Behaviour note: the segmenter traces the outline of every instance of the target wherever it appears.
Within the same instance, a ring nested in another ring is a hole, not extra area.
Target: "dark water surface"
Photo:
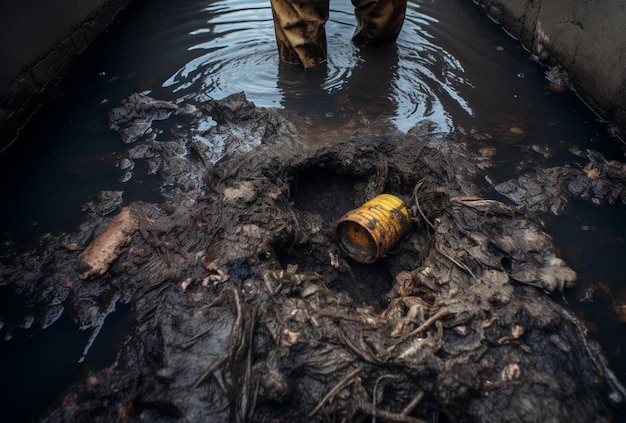
[[[624,143],[607,135],[606,126],[570,91],[559,93],[549,90],[544,70],[517,41],[509,37],[469,0],[410,1],[405,25],[396,45],[372,51],[359,49],[350,42],[355,24],[349,0],[331,0],[331,18],[327,25],[328,64],[309,71],[279,65],[269,0],[176,1],[155,0],[133,4],[95,46],[78,59],[65,82],[27,126],[16,144],[0,155],[0,184],[2,203],[0,210],[0,241],[6,245],[26,245],[48,231],[71,231],[81,218],[81,206],[101,190],[123,190],[126,201],[159,199],[152,186],[155,176],[138,174],[123,184],[109,154],[126,149],[116,133],[107,129],[106,114],[131,93],[149,91],[154,98],[170,100],[217,98],[242,91],[258,106],[284,107],[330,125],[341,125],[358,115],[366,119],[390,121],[404,131],[427,119],[444,132],[457,128],[489,134],[494,166],[486,171],[486,181],[501,182],[534,168],[584,163],[570,152],[571,147],[600,151],[609,159],[624,160]],[[75,378],[114,362],[116,349],[124,336],[126,309],[119,305],[79,364],[91,334],[78,329],[64,314],[47,329],[29,327],[28,318],[13,328],[0,320],[0,371],[1,376],[0,421],[20,421],[37,416]],[[578,287],[557,300],[566,301],[577,314],[587,320],[593,336],[602,343],[619,378],[626,383],[626,323],[619,322],[613,310],[616,304],[626,304],[625,272],[619,266],[626,257],[626,207],[574,203],[563,216],[543,217],[569,265],[579,273]],[[0,298],[4,316],[12,299]],[[510,128],[520,128],[523,136],[511,136]],[[582,301],[593,295],[594,302]]]

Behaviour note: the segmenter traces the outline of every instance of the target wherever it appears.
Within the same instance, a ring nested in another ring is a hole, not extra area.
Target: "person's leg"
[[[357,28],[353,37],[353,41],[357,44],[364,45],[373,45],[395,41],[399,34],[404,21],[406,10],[407,0],[351,0],[355,8],[355,15],[357,22]]]
[[[300,64],[306,67],[312,67],[326,60],[326,45],[325,24],[329,16],[329,0],[271,0],[275,31],[280,60],[291,63]]]

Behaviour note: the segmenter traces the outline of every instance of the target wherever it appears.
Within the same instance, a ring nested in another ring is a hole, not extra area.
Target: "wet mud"
[[[626,204],[626,164],[615,160],[608,160],[598,153],[591,151],[575,151],[575,154],[588,157],[590,161],[582,168],[577,168],[562,166],[542,169],[496,185],[496,190],[517,203],[525,205],[529,209],[535,211],[550,212],[556,215],[561,214],[573,199],[580,199],[602,205]]]
[[[110,124],[130,146],[125,155],[115,157],[122,178],[131,180],[138,171],[159,175],[162,202],[124,202],[122,193],[106,192],[85,207],[85,220],[76,232],[45,236],[33,250],[16,252],[1,268],[3,294],[24,300],[24,311],[43,327],[52,323],[62,313],[69,313],[79,326],[95,329],[117,301],[130,304],[130,331],[113,365],[71,385],[41,419],[47,421],[360,421],[372,419],[400,422],[471,421],[612,421],[623,409],[626,391],[609,367],[600,346],[588,336],[585,325],[562,304],[559,292],[575,285],[576,273],[565,263],[531,209],[547,210],[572,196],[623,202],[623,167],[594,159],[586,169],[559,172],[546,168],[526,177],[540,184],[542,175],[565,175],[541,201],[531,194],[531,184],[515,179],[497,188],[513,200],[507,204],[488,198],[474,182],[486,159],[471,152],[470,140],[461,134],[439,134],[425,124],[405,133],[377,126],[313,132],[313,123],[277,109],[258,109],[241,94],[200,104],[172,104],[141,95],[132,96],[110,115]],[[382,192],[400,196],[410,207],[414,226],[405,238],[375,264],[360,264],[339,250],[335,230],[337,218]],[[6,316],[4,331],[12,325]]]

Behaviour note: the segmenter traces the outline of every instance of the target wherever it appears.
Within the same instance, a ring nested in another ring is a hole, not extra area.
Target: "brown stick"
[[[330,390],[318,404],[307,416],[309,418],[313,417],[322,407],[329,400],[340,391],[354,382],[354,377],[364,369],[357,368],[344,377],[335,387]]]
[[[475,275],[467,265],[458,261],[445,252],[441,247],[441,246],[436,243],[435,244],[435,250],[442,255],[459,267],[467,272],[471,275],[473,279],[477,279]]]
[[[95,275],[99,276],[105,273],[112,262],[119,257],[131,241],[133,234],[139,229],[139,223],[137,218],[133,215],[128,207],[124,207],[117,216],[114,217],[104,230],[79,256],[79,263],[86,269],[78,277],[83,280]]]

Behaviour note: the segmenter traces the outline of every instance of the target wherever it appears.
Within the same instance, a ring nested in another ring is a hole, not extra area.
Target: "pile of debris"
[[[136,95],[111,115],[112,125],[134,146],[119,161],[124,172],[145,168],[161,177],[163,201],[153,204],[124,201],[108,194],[88,207],[89,215],[78,232],[43,238],[40,249],[24,253],[2,268],[3,283],[36,305],[42,322],[56,318],[59,305],[83,326],[94,325],[116,300],[131,304],[130,331],[113,365],[72,385],[42,419],[48,421],[357,421],[371,418],[395,422],[476,421],[611,421],[626,399],[626,391],[609,368],[599,345],[588,337],[584,325],[559,302],[558,292],[574,285],[577,276],[560,257],[551,240],[527,209],[484,198],[472,181],[480,168],[461,135],[437,134],[424,125],[404,134],[391,128],[327,132],[316,142],[302,140],[309,123],[278,110],[256,108],[240,94],[201,105],[176,105]],[[398,195],[409,205],[414,223],[410,233],[380,261],[368,265],[351,260],[338,247],[334,223],[347,211],[382,192]],[[177,117],[172,134],[156,131],[152,122]]]

